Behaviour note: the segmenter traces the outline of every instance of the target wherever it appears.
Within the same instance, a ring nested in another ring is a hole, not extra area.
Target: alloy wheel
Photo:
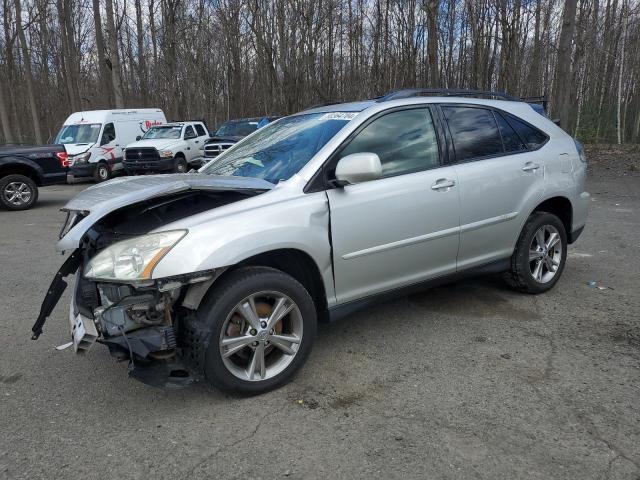
[[[31,200],[32,194],[31,188],[26,183],[17,181],[19,182],[11,182],[6,185],[3,194],[8,203],[10,203],[15,206],[21,206],[27,204]]]
[[[219,350],[225,367],[236,377],[245,381],[261,381],[274,377],[286,369],[296,356],[302,340],[303,330],[303,321],[300,309],[292,299],[282,293],[274,291],[267,291],[253,294],[238,302],[224,322],[219,339]]]
[[[542,225],[536,232],[532,239],[529,249],[529,262],[530,272],[534,280],[539,283],[546,283],[552,280],[558,272],[562,258],[562,243],[560,235],[557,229],[551,225]]]

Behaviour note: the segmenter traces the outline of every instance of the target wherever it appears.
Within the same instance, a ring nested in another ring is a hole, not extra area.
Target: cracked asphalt
[[[252,398],[229,397],[204,385],[178,391],[158,391],[127,378],[125,364],[117,364],[99,344],[83,357],[76,357],[71,350],[57,351],[53,347],[68,341],[68,293],[63,297],[37,343],[30,340],[30,329],[50,280],[63,259],[52,250],[63,216],[58,209],[85,185],[47,187],[41,190],[41,201],[33,210],[18,213],[0,212],[0,319],[0,478],[85,478],[89,479],[134,478],[331,478],[640,479],[640,175],[624,159],[618,166],[592,165],[589,188],[593,196],[588,225],[582,237],[570,248],[567,267],[557,287],[547,294],[532,297],[511,292],[498,276],[475,279],[413,295],[365,310],[337,324],[321,325],[312,356],[292,383],[272,393]]]

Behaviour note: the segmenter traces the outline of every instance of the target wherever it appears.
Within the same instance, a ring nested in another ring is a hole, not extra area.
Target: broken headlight
[[[186,235],[187,230],[175,230],[171,231],[153,233],[118,242],[104,249],[86,263],[83,275],[88,279],[122,281],[150,279],[154,268],[170,249]]]

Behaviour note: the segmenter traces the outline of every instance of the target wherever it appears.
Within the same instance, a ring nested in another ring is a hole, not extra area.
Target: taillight
[[[68,153],[64,152],[56,152],[55,154],[58,159],[60,162],[61,167],[66,168],[70,166],[70,164],[68,158]]]

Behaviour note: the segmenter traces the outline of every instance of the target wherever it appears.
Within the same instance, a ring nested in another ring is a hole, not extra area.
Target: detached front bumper
[[[76,273],[69,311],[70,333],[75,352],[79,354],[88,352],[95,343],[106,345],[117,361],[129,361],[128,373],[131,377],[158,388],[178,388],[186,386],[200,379],[201,375],[186,359],[185,351],[189,347],[179,341],[180,324],[175,311],[179,308],[176,302],[183,284],[175,281],[176,289],[159,291],[167,285],[149,284],[138,290],[131,285],[119,284],[101,284],[82,277],[82,252],[78,248],[65,262],[56,275],[44,299],[39,316],[32,329],[34,341],[40,336],[44,324],[68,285],[64,280],[66,276]]]

